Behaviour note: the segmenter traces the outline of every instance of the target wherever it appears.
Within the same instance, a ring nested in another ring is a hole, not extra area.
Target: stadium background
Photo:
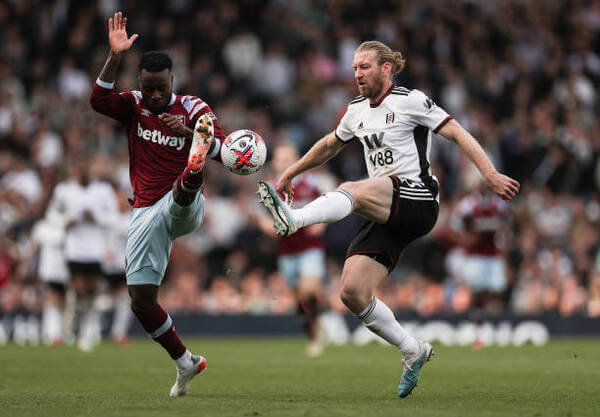
[[[117,9],[128,17],[128,32],[141,35],[121,64],[116,87],[121,90],[135,89],[139,51],[158,49],[168,51],[173,58],[177,93],[197,95],[210,103],[226,132],[246,127],[262,134],[271,149],[283,140],[293,141],[302,152],[335,126],[349,99],[356,95],[352,74],[352,53],[362,40],[378,38],[404,53],[408,63],[396,83],[425,91],[477,137],[500,170],[522,182],[521,194],[510,206],[511,220],[506,226],[506,257],[511,283],[506,294],[506,312],[517,314],[548,314],[583,318],[600,316],[600,262],[598,224],[600,220],[600,136],[597,91],[600,80],[600,1],[368,1],[204,1],[200,6],[191,1],[2,1],[0,4],[0,228],[0,315],[39,314],[42,289],[36,274],[36,256],[31,243],[31,229],[42,216],[53,188],[74,160],[87,159],[93,171],[129,193],[126,138],[120,126],[90,110],[88,95],[107,54],[106,18]],[[259,176],[236,177],[214,162],[209,164],[206,192],[208,203],[206,222],[197,232],[175,242],[166,284],[161,291],[161,304],[170,312],[199,312],[213,314],[294,314],[293,296],[275,270],[275,243],[256,228],[252,212],[259,209],[254,192]],[[474,170],[456,146],[436,136],[432,155],[434,171],[441,181],[441,213],[435,230],[406,251],[400,265],[381,289],[380,297],[395,311],[425,316],[468,312],[471,305],[470,295],[448,263],[451,212],[459,198],[474,185]],[[345,249],[358,219],[350,218],[327,229],[327,290],[332,308],[343,310],[336,289]],[[318,173],[330,185],[366,176],[360,145],[354,143]]]

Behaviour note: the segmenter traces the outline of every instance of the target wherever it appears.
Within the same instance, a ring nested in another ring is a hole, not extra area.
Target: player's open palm
[[[117,12],[108,21],[108,32],[109,44],[113,52],[118,54],[119,53],[129,50],[133,43],[137,38],[139,34],[134,34],[129,38],[126,31],[126,26],[127,18],[122,16],[122,12]]]
[[[515,197],[518,192],[520,188],[519,182],[509,177],[499,173],[498,173],[491,179],[490,184],[494,192],[503,199],[507,201],[511,200]]]

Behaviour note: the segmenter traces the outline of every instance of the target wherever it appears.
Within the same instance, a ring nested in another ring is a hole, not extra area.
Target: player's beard
[[[359,86],[359,91],[363,97],[369,98],[377,98],[381,94],[384,84],[384,80],[381,74],[376,74],[378,75],[374,76],[371,82],[367,82],[363,87],[362,92]]]

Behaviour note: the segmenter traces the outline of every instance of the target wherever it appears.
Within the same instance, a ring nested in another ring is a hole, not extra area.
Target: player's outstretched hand
[[[168,113],[161,113],[158,117],[159,121],[171,129],[175,133],[185,137],[186,131],[185,127],[181,121],[173,115]]]
[[[137,38],[139,34],[134,34],[130,37],[127,36],[126,27],[127,18],[122,16],[122,12],[116,12],[113,17],[109,18],[108,23],[108,34],[109,44],[113,53],[119,54],[130,49],[133,43]]]
[[[513,199],[519,191],[520,187],[519,182],[509,177],[499,173],[495,173],[489,181],[491,187],[494,192],[504,200],[509,201]]]
[[[288,177],[284,172],[278,180],[276,184],[276,191],[281,194],[288,197],[290,201],[293,199],[293,188],[292,177]]]

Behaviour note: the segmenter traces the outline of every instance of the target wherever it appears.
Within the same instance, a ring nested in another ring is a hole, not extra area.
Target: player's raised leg
[[[347,258],[343,269],[340,293],[341,298],[345,305],[363,322],[365,326],[391,344],[399,348],[403,355],[404,368],[398,391],[399,397],[404,397],[409,394],[416,385],[421,367],[430,357],[434,353],[430,344],[419,342],[406,331],[395,318],[394,314],[388,306],[374,296],[374,292],[379,284],[388,274],[388,270],[384,265],[365,255],[355,255]]]
[[[207,155],[214,144],[214,126],[213,121],[208,114],[203,114],[197,121],[194,128],[193,136],[188,159],[187,166],[175,182],[173,189],[173,197],[176,203],[182,206],[188,206],[193,202],[204,181],[204,167]]]
[[[192,378],[203,371],[206,367],[206,360],[203,356],[192,355],[180,339],[176,332],[171,318],[157,302],[157,294],[159,286],[154,284],[128,285],[129,293],[131,297],[131,309],[149,335],[164,348],[175,362],[177,370],[176,382],[171,389],[170,396],[174,397],[185,395],[191,383]],[[158,273],[149,268],[144,268],[132,274],[129,280],[139,282],[161,280]]]
[[[280,197],[272,186],[265,182],[259,182],[258,193],[261,201],[270,212],[274,220],[274,227],[279,235],[288,236],[294,233],[300,228],[319,223],[332,223],[343,219],[354,211],[373,221],[380,223],[385,223],[389,216],[393,192],[391,180],[385,176],[384,178],[372,178],[360,181],[343,183],[336,191],[326,193],[299,209],[291,209]]]
[[[325,194],[298,209],[293,209],[281,199],[272,185],[261,180],[258,185],[258,194],[261,201],[269,211],[273,219],[273,226],[280,236],[290,236],[300,228],[319,223],[333,223],[341,220],[354,212],[378,223],[385,223],[389,217],[393,193],[391,180],[387,177],[383,177],[343,183],[338,189]]]

